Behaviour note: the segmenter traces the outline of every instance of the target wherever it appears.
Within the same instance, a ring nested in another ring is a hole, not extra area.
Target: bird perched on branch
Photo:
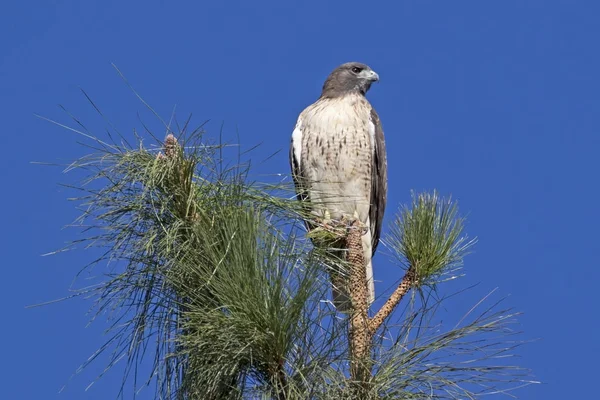
[[[290,162],[298,199],[309,203],[313,217],[323,224],[359,220],[366,232],[362,237],[362,246],[366,267],[366,277],[370,305],[375,299],[372,264],[371,260],[379,241],[387,194],[387,167],[384,135],[378,115],[365,96],[372,83],[379,80],[379,75],[364,63],[350,62],[341,65],[332,71],[325,81],[320,98],[301,112],[292,135],[290,154]],[[351,305],[346,279],[332,276],[333,302],[339,312],[347,312]],[[306,222],[309,230],[317,228],[314,223]]]

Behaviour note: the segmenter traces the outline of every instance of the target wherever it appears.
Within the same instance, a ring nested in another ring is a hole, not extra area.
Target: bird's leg
[[[358,231],[358,235],[361,236],[367,233],[369,229],[369,227],[362,223],[359,218],[357,212],[355,211],[353,218],[349,218],[345,216],[342,217],[340,221],[336,221],[338,230],[342,229],[344,230],[343,234],[346,241],[353,231]]]
[[[323,217],[314,219],[314,223],[315,227],[310,230],[308,237],[314,240],[320,241],[331,244],[335,243],[346,236],[346,225],[340,221],[331,219],[330,213],[326,210],[324,210]]]

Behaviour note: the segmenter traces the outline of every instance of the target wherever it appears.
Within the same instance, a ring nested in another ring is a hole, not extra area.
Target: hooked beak
[[[371,70],[366,71],[366,70],[361,72],[362,77],[372,82],[379,81],[379,76],[375,71]]]

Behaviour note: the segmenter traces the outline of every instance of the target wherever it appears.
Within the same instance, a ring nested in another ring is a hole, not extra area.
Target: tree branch
[[[371,341],[371,336],[369,330],[368,305],[368,294],[365,263],[362,246],[362,228],[359,222],[355,220],[350,225],[346,239],[346,243],[348,252],[347,257],[348,264],[350,265],[350,292],[352,303],[352,308],[349,331],[351,359],[351,376],[354,381],[358,383],[359,388],[365,389],[366,384],[370,381],[371,375],[371,361],[370,357]]]
[[[399,285],[374,317],[369,320],[369,330],[371,334],[374,334],[377,330],[388,317],[406,294],[416,282],[416,276],[415,269],[411,266],[407,271]]]

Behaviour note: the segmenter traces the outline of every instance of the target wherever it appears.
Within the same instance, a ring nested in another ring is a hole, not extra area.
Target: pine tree
[[[400,208],[383,243],[403,274],[381,309],[367,310],[365,273],[357,230],[329,233],[348,242],[348,253],[344,260],[335,260],[306,237],[303,220],[311,217],[295,199],[290,181],[262,184],[252,181],[250,164],[224,157],[225,144],[211,142],[203,129],[189,130],[189,121],[180,129],[167,128],[167,138],[147,148],[138,133],[132,146],[124,139],[104,141],[79,128],[70,128],[92,141],[93,152],[71,164],[67,170],[84,170],[88,178],[78,189],[84,194],[74,199],[83,211],[78,221],[88,235],[83,243],[103,249],[103,256],[94,262],[106,270],[106,279],[99,285],[79,293],[93,296],[98,313],[114,309],[117,315],[111,337],[99,352],[115,349],[110,366],[121,360],[126,364],[125,374],[133,373],[144,355],[154,354],[152,373],[143,381],[156,383],[156,399],[469,399],[491,394],[502,394],[531,382],[528,371],[503,361],[521,343],[513,339],[510,327],[518,314],[495,305],[478,313],[474,306],[456,326],[444,331],[433,319],[444,299],[435,295],[446,279],[457,277],[464,257],[475,243],[463,233],[464,219],[459,216],[456,203],[433,193],[413,194],[412,204]],[[328,269],[335,265],[350,274],[354,311],[349,315],[338,314],[330,302]]]

